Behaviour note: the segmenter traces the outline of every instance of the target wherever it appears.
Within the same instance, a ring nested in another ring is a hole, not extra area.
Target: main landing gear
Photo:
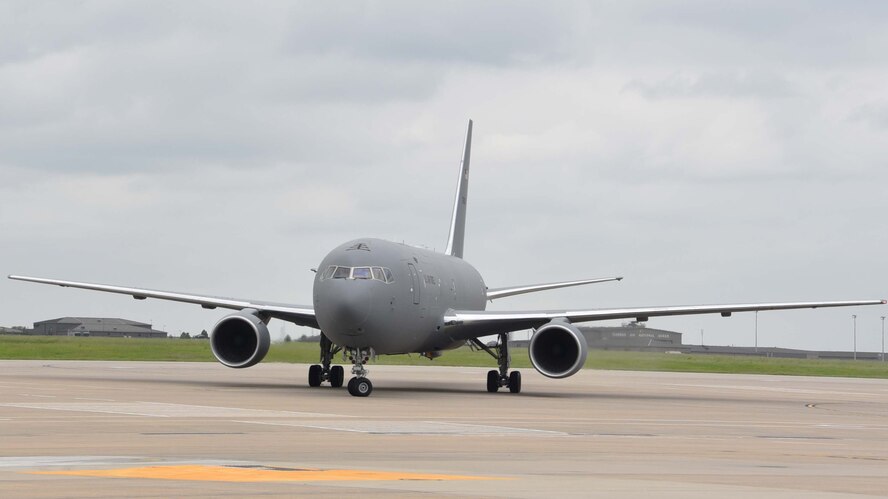
[[[309,387],[319,387],[324,381],[329,381],[331,386],[335,388],[339,388],[343,385],[344,377],[344,368],[341,366],[331,366],[333,357],[337,353],[341,351],[341,348],[336,346],[327,338],[325,334],[321,333],[320,342],[320,348],[321,352],[320,357],[321,365],[311,365],[309,369],[308,378]]]
[[[500,387],[508,387],[511,393],[520,393],[521,389],[521,377],[520,372],[516,371],[509,373],[510,357],[508,346],[508,333],[498,334],[499,338],[495,351],[475,338],[471,340],[473,344],[485,351],[496,359],[500,369],[489,371],[487,375],[487,390],[492,393],[497,392]]]

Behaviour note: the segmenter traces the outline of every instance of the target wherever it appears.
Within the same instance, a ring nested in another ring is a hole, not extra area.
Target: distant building
[[[596,349],[655,351],[677,351],[687,347],[682,344],[682,333],[659,329],[649,328],[642,324],[633,322],[624,324],[620,327],[597,327],[577,326],[585,338],[589,348]],[[525,347],[529,345],[529,340],[514,340],[509,343],[516,347]]]
[[[31,330],[26,329],[25,327],[20,326],[8,327],[0,326],[0,334],[9,335],[23,335],[30,334]]]
[[[581,326],[577,328],[585,335],[588,346],[595,349],[646,350],[673,350],[682,348],[682,333],[646,327],[644,324],[632,322],[619,327],[593,327]]]
[[[167,332],[154,330],[151,324],[142,323],[125,319],[113,318],[65,317],[57,319],[35,322],[32,335],[64,336],[128,337],[155,338],[167,338]]]

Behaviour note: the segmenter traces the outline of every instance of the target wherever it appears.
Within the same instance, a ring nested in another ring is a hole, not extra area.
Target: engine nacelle
[[[228,367],[235,368],[244,368],[252,366],[261,361],[267,353],[271,342],[269,332],[265,323],[255,314],[245,310],[222,318],[214,327],[210,336],[210,342],[213,354],[219,362]]]
[[[545,376],[552,378],[564,378],[574,374],[583,367],[587,357],[588,347],[584,336],[575,326],[564,320],[556,319],[537,329],[531,339],[529,347],[529,354],[532,365],[539,372]]]

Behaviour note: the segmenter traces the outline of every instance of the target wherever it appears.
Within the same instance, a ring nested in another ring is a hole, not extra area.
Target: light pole
[[[758,353],[757,330],[758,332],[757,323],[758,311],[756,311],[755,314],[755,338],[754,343],[755,347],[755,353]]]
[[[881,332],[881,361],[884,362],[885,360],[885,316],[881,316],[882,325]]]
[[[854,350],[853,351],[853,359],[856,360],[857,358],[856,337],[856,319],[857,315],[853,313],[852,317],[853,323],[853,346]]]

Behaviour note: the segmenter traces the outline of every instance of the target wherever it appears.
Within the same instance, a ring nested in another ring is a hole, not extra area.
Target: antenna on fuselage
[[[460,169],[457,186],[457,190],[453,208],[450,231],[446,248],[445,253],[459,258],[463,257],[468,184],[473,121],[469,119],[463,157]]]

